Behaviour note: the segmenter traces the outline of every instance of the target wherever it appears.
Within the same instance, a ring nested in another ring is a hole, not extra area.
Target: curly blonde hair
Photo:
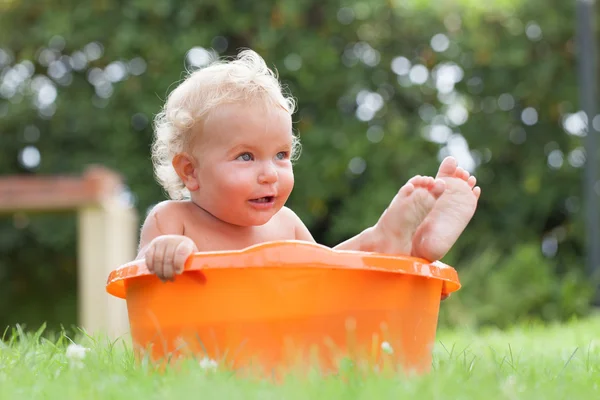
[[[215,59],[206,67],[190,73],[168,96],[164,106],[154,121],[154,138],[151,155],[156,179],[167,192],[171,199],[189,198],[189,192],[173,168],[172,161],[175,155],[185,150],[190,140],[190,133],[195,124],[203,120],[212,109],[226,103],[260,100],[280,106],[291,115],[294,113],[296,104],[293,98],[284,94],[276,73],[268,68],[262,57],[252,50],[242,50],[235,59]],[[292,160],[297,156],[300,146],[298,138],[293,135]]]

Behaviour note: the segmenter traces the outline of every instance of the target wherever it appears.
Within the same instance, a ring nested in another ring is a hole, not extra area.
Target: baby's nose
[[[259,174],[259,181],[262,183],[272,183],[277,181],[278,177],[277,169],[271,163],[266,164]]]

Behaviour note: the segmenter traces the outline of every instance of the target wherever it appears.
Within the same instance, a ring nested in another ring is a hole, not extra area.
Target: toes
[[[414,191],[415,187],[411,181],[412,181],[412,178],[411,180],[401,188],[398,194],[402,197],[406,197],[408,196]]]
[[[442,162],[440,165],[438,172],[436,176],[437,178],[444,177],[452,177],[454,176],[458,166],[456,159],[452,157],[446,157]]]
[[[460,167],[457,167],[455,174],[455,177],[467,181],[470,176],[469,172]]]
[[[479,188],[478,186],[473,189],[473,192],[477,199],[479,199],[481,192],[480,186]]]
[[[434,185],[435,181],[433,177],[427,176],[419,176],[421,175],[413,177],[409,180],[409,184],[410,183],[416,187],[421,187],[429,189]]]
[[[467,181],[468,185],[469,183],[470,188],[474,188],[476,183],[476,179],[475,176],[470,176]]]
[[[435,179],[434,181],[433,179],[433,184],[430,190],[430,192],[436,199],[440,197],[445,190],[446,186],[446,182],[440,179]]]
[[[407,184],[400,190],[399,194],[404,197],[409,196],[414,190],[419,189],[424,189],[428,191],[437,199],[444,192],[446,187],[446,183],[441,179],[435,179],[429,176],[415,176],[409,180]]]
[[[418,175],[417,175],[413,177],[407,182],[415,186],[421,186],[422,176]]]

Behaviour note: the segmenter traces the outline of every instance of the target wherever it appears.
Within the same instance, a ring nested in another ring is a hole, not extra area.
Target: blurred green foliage
[[[583,274],[582,166],[584,162],[574,46],[574,2],[550,0],[475,2],[396,0],[344,1],[282,0],[277,2],[238,0],[202,1],[154,0],[72,2],[13,0],[0,3],[0,174],[80,174],[87,164],[100,163],[123,173],[142,219],[150,206],[166,198],[153,178],[149,152],[152,135],[151,122],[173,84],[212,53],[231,56],[244,46],[257,50],[278,73],[300,104],[294,120],[304,148],[295,169],[297,186],[289,202],[322,244],[334,245],[374,223],[400,186],[414,174],[434,174],[441,158],[450,153],[477,175],[483,193],[476,216],[445,261],[458,269],[465,288],[442,305],[442,324],[506,325],[523,318],[562,319],[587,313],[591,292]],[[73,299],[76,282],[75,225],[73,215],[14,215],[0,219],[0,326],[26,321],[35,326],[47,319],[50,325],[75,323]]]

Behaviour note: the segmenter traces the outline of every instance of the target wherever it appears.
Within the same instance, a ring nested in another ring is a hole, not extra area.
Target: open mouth
[[[250,200],[251,202],[258,203],[269,203],[273,202],[274,198],[274,196],[265,196],[267,197],[263,197],[255,199]]]

